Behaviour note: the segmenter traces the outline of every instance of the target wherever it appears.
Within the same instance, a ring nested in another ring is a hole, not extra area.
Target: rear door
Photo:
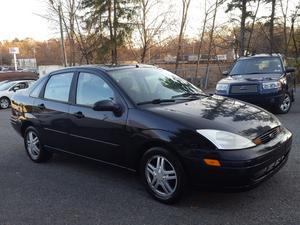
[[[73,78],[74,72],[64,72],[57,74],[51,76],[44,87],[41,94],[41,98],[36,98],[34,102],[34,114],[38,120],[40,125],[40,129],[42,133],[42,140],[46,147],[50,147],[59,150],[69,150],[69,136],[68,134],[71,122],[68,114],[70,108],[69,99]]]
[[[74,103],[70,108],[70,117],[72,126],[70,130],[71,148],[70,148],[73,153],[96,159],[119,164],[124,160],[125,149],[124,145],[128,140],[128,135],[126,131],[126,126],[127,110],[124,103],[112,85],[100,74],[89,72],[81,72],[78,74],[76,94],[74,92]],[[120,116],[115,116],[113,112],[107,111],[94,111],[93,108],[94,103],[102,100],[112,100],[121,104],[123,109],[123,114]]]

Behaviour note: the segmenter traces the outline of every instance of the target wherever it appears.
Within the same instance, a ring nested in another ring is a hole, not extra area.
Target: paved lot
[[[247,192],[239,193],[221,193],[202,191],[190,191],[179,204],[172,206],[163,205],[151,199],[140,184],[135,174],[112,167],[100,165],[89,161],[59,156],[55,156],[53,160],[45,164],[35,164],[30,161],[24,151],[22,140],[13,130],[9,123],[10,110],[0,110],[0,225],[69,224],[91,225],[100,224],[111,225],[124,224],[156,224],[173,224],[234,225],[253,224],[264,225],[268,224],[289,225],[300,224],[300,103],[300,94],[299,89],[296,103],[289,114],[279,116],[280,120],[294,133],[293,149],[288,164],[275,176],[255,189]]]

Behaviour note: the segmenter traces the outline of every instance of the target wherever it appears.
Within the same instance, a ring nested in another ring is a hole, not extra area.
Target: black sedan
[[[275,116],[260,108],[240,101],[218,96],[209,96],[188,82],[169,72],[150,66],[129,66],[74,67],[53,72],[37,81],[31,88],[15,94],[12,100],[12,111],[11,122],[14,128],[24,137],[25,147],[30,159],[36,162],[44,162],[50,159],[54,152],[70,154],[106,163],[139,172],[145,187],[152,196],[161,202],[170,203],[178,199],[187,184],[245,188],[252,187],[274,174],[286,163],[291,147],[292,135],[279,121]]]

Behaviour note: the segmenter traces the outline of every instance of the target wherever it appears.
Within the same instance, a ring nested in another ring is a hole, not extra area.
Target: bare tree
[[[215,24],[217,13],[218,7],[225,1],[221,0],[216,0],[214,9],[211,28],[209,36],[208,56],[208,57],[206,69],[205,76],[205,88],[207,88],[208,82],[208,77],[210,61],[212,49],[214,33],[215,28]]]
[[[197,60],[195,76],[197,77],[198,75],[199,66],[200,62],[201,52],[203,44],[204,37],[206,29],[207,19],[208,21],[208,16],[211,12],[211,10],[213,6],[213,5],[207,9],[207,0],[205,0],[204,6],[205,10],[204,20],[203,21],[202,30],[200,35],[200,39],[197,53]]]
[[[300,12],[299,14],[300,6],[300,2],[296,7],[295,11],[294,12],[291,17],[291,37],[293,41],[294,48],[295,54],[295,58],[297,65],[298,63],[298,58],[300,54],[298,45],[297,44],[296,36],[295,31],[295,27],[296,19],[300,17]],[[298,66],[299,68],[299,65]]]
[[[178,42],[177,51],[175,67],[175,73],[179,72],[178,71],[178,67],[181,53],[182,47],[182,40],[184,35],[184,31],[186,26],[188,13],[189,8],[191,0],[182,0],[182,13],[181,17],[180,30],[178,38]]]
[[[284,53],[286,56],[288,49],[289,42],[288,38],[287,23],[287,17],[289,5],[289,0],[286,0],[286,1],[285,7],[283,1],[284,0],[280,0],[280,4],[283,20],[283,29],[284,45]]]
[[[154,43],[156,38],[163,35],[167,28],[169,28],[172,22],[170,15],[173,6],[171,4],[165,11],[164,9],[163,0],[138,0],[140,13],[137,14],[137,21],[138,41],[141,47],[140,60],[141,63],[144,63],[147,53],[151,48]]]
[[[246,51],[247,49],[247,54],[250,50],[250,48],[252,37],[254,30],[254,26],[257,19],[257,15],[260,5],[261,0],[257,0],[257,4],[255,12],[253,16],[252,17],[252,22],[249,36]]]
[[[270,47],[270,51],[269,49],[270,54],[272,54],[274,50],[274,24],[275,16],[276,4],[276,0],[264,0],[268,3],[271,3],[271,12],[269,24],[269,33]]]
[[[66,32],[69,46],[69,65],[71,66],[75,65],[76,45],[76,36],[75,27],[77,12],[79,10],[80,4],[80,0],[63,0],[65,1],[57,0],[48,0],[48,5],[50,10],[49,14],[51,14],[48,16],[52,17],[57,15],[59,18],[59,23],[63,23],[60,26]],[[63,36],[62,30],[61,32],[61,36]],[[64,44],[63,42],[62,47]]]

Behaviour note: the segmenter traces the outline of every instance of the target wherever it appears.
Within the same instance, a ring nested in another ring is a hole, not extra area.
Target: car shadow
[[[98,180],[101,185],[108,189],[113,187],[118,188],[121,193],[125,190],[132,193],[143,201],[152,202],[151,204],[158,204],[164,208],[164,204],[157,202],[147,193],[139,179],[139,177],[137,173],[102,163],[67,155],[55,154],[51,162],[55,166],[59,166],[61,170],[65,171],[72,170],[88,177],[92,176]],[[243,202],[249,202],[249,200],[255,200],[258,187],[252,190],[236,192],[238,191],[233,192],[223,189],[196,188],[188,186],[180,201],[170,207],[180,208],[209,209],[216,207],[235,208],[239,208]],[[128,196],[121,195],[124,199]]]

